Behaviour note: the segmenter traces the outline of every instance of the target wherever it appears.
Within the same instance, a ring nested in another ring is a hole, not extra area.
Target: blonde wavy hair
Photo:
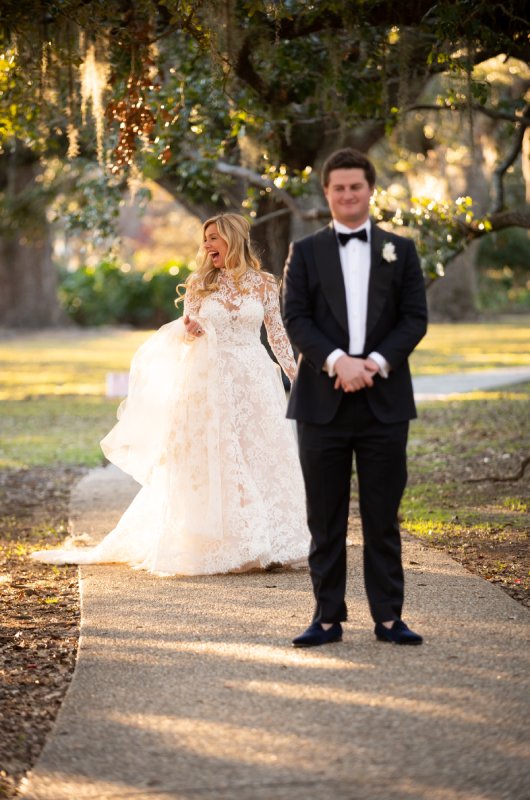
[[[245,273],[249,270],[260,271],[262,267],[259,259],[253,251],[250,241],[250,225],[244,217],[235,213],[227,213],[217,215],[208,219],[203,223],[202,230],[203,241],[196,256],[197,267],[187,280],[177,288],[185,290],[192,288],[194,293],[200,296],[206,296],[218,288],[220,269],[215,267],[204,247],[207,228],[212,225],[216,225],[219,235],[226,243],[228,247],[225,260],[225,268],[230,271],[237,284]],[[179,295],[177,302],[183,299],[183,295]]]

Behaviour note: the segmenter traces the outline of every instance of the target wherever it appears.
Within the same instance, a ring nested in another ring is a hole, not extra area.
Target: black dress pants
[[[312,537],[309,564],[316,604],[314,621],[330,623],[347,620],[345,597],[346,583],[346,541],[353,460],[355,456],[363,540],[363,559],[365,586],[371,614],[376,623],[401,618],[404,589],[400,534],[397,515],[407,478],[406,453],[408,421],[389,424],[382,423],[373,414],[365,397],[368,390],[344,394],[336,416],[331,422],[323,425],[298,421],[299,451],[306,489],[309,527]]]

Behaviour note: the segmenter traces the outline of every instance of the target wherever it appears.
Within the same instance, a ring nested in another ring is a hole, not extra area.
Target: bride
[[[107,458],[143,485],[115,528],[96,547],[35,552],[32,557],[47,563],[124,563],[162,575],[194,575],[220,573],[306,561],[310,538],[306,522],[305,495],[293,429],[285,416],[285,394],[278,366],[271,360],[259,337],[263,321],[273,353],[291,380],[295,374],[295,361],[280,315],[277,283],[273,276],[264,272],[250,245],[248,222],[238,214],[221,214],[203,223],[203,242],[198,255],[198,268],[187,280],[183,318],[163,326],[140,347],[132,361],[128,396],[118,409],[118,422],[100,444]]]

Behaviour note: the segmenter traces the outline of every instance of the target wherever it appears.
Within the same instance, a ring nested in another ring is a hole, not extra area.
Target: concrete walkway
[[[414,391],[417,402],[443,399],[464,393],[482,390],[489,390],[530,380],[530,366],[461,373],[450,373],[442,375],[426,376],[418,376],[413,378]]]
[[[289,640],[306,626],[313,608],[307,570],[186,578],[159,578],[121,566],[81,567],[82,627],[76,672],[51,736],[21,795],[26,800],[155,800],[205,798],[220,800],[457,800],[525,800],[529,799],[530,614],[498,588],[472,575],[447,556],[405,536],[404,561],[407,577],[406,619],[427,638],[423,648],[397,648],[375,641],[361,583],[359,531],[353,520],[353,544],[349,549],[349,618],[343,643],[309,651],[292,650]],[[95,541],[111,528],[139,487],[113,467],[91,471],[75,489],[72,499],[73,534],[90,534]]]

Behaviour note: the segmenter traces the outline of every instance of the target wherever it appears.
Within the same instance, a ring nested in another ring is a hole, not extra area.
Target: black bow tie
[[[367,232],[365,228],[364,228],[356,232],[346,233],[338,232],[337,234],[340,244],[344,246],[351,239],[358,239],[367,243],[368,239]]]

